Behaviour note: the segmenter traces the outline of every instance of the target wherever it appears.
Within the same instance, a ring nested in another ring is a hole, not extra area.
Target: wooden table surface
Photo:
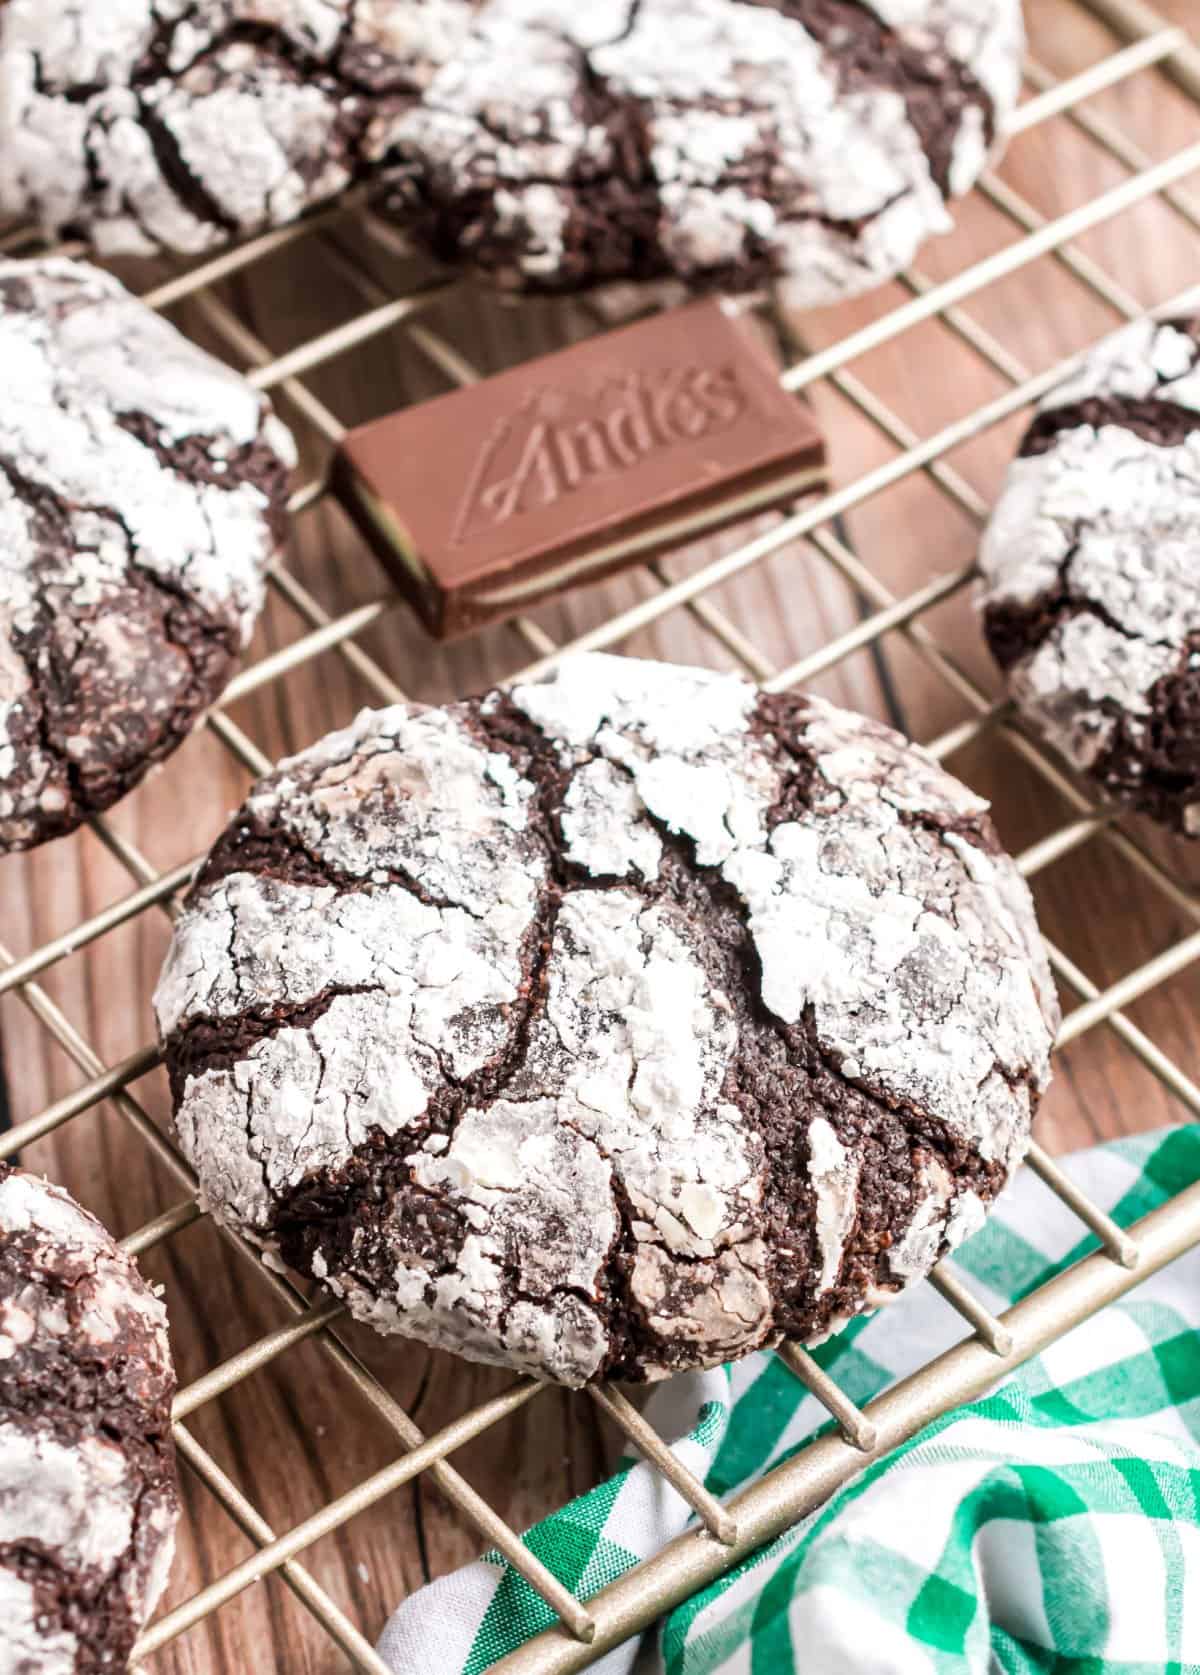
[[[193,1432],[277,1530],[285,1529],[393,1458],[396,1446],[313,1343],[303,1344],[188,1420]],[[1187,909],[1148,884],[1112,844],[1096,836],[1038,874],[1034,888],[1046,932],[1101,989],[1195,927]],[[478,1539],[422,1479],[309,1548],[303,1562],[363,1632],[374,1638],[399,1597],[478,1551]],[[604,1469],[604,1442],[587,1399],[549,1391],[455,1458],[467,1478],[518,1528],[592,1483]],[[166,1290],[181,1381],[187,1382],[285,1320],[284,1310],[251,1268],[204,1220],[150,1250],[143,1266]],[[48,970],[43,989],[108,1066],[151,1040],[149,999],[170,929],[164,912],[151,909]],[[709,596],[775,670],[807,655],[860,620],[862,603],[808,544],[792,545]],[[321,1675],[346,1667],[344,1658],[278,1579],[251,1589],[151,1660],[161,1675],[240,1675],[249,1670]],[[1057,1152],[1182,1118],[1188,1113],[1110,1030],[1097,1027],[1063,1051],[1036,1132]],[[122,1236],[179,1200],[179,1188],[111,1104],[90,1109],[26,1152],[23,1160],[64,1182]],[[111,815],[111,828],[164,871],[203,851],[250,778],[208,729]],[[3,861],[0,943],[19,957],[131,892],[130,875],[88,830],[33,855]],[[919,473],[854,510],[843,531],[872,573],[897,596],[971,561],[976,525]],[[941,323],[931,322],[861,359],[849,370],[922,438],[1004,391],[1005,381]],[[1120,317],[1050,257],[971,298],[966,313],[1034,371],[1115,325]],[[220,294],[276,353],[364,307],[334,249],[315,236],[226,286]],[[890,718],[919,740],[933,740],[970,715],[964,700],[895,633],[811,682],[835,701]],[[509,626],[448,649],[432,645],[398,606],[360,639],[405,692],[429,700],[480,688],[529,661],[530,646]],[[1155,200],[1092,230],[1076,246],[1142,304],[1157,303],[1200,279],[1200,233]],[[301,747],[372,700],[371,690],[337,654],[326,654],[232,706],[232,718],[270,759]],[[1000,176],[1044,217],[1057,216],[1120,182],[1124,168],[1060,117],[1024,133],[1011,147]],[[505,1375],[351,1329],[346,1337],[423,1428],[433,1429],[506,1385]],[[467,291],[422,315],[484,371],[549,347],[584,328],[580,309],[537,304],[511,309]],[[446,388],[445,375],[395,331],[321,368],[308,383],[345,423]],[[954,769],[994,801],[1001,834],[1017,852],[1073,819],[1073,809],[995,728],[951,758]],[[339,514],[325,503],[298,521],[291,571],[335,615],[384,591],[381,575]],[[17,1122],[79,1088],[84,1076],[18,994],[0,1000],[0,1051]],[[1157,160],[1200,138],[1198,109],[1148,71],[1088,102]],[[203,1487],[185,1476],[185,1515],[168,1604],[184,1600],[252,1549]],[[1029,0],[1034,57],[1060,76],[1112,52],[1114,39],[1071,0]],[[1191,967],[1133,1004],[1127,1013],[1189,1076],[1200,1077],[1195,1021],[1200,981]],[[845,395],[822,381],[811,396],[831,439],[838,483],[849,484],[896,451]],[[1013,241],[1012,223],[977,195],[962,206],[957,230],[920,253],[920,271],[937,281]],[[656,591],[640,573],[582,592],[537,614],[538,623],[561,643]],[[621,646],[632,653],[729,666],[731,657],[693,614],[677,609]],[[965,588],[921,619],[969,676],[994,696],[996,684]],[[952,466],[980,496],[992,496],[1025,418],[1019,414],[955,451]],[[896,285],[856,304],[789,323],[809,347],[823,345],[894,307],[906,294]],[[1123,825],[1189,891],[1200,870],[1200,852],[1129,821]],[[308,626],[274,594],[251,655],[259,658],[293,642]],[[134,1089],[156,1122],[167,1125],[166,1082],[156,1071]],[[325,452],[286,399],[281,406],[304,440],[306,474],[319,470]],[[1161,12],[1195,27],[1195,0],[1161,0]],[[194,305],[174,315],[201,338],[209,324]],[[669,561],[671,575],[686,575],[712,548]],[[354,229],[336,234],[341,251],[363,248]],[[384,283],[395,283],[376,250],[371,258]]]

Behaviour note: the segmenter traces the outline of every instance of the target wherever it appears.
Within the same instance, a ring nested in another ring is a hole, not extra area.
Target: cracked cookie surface
[[[985,533],[980,555],[986,633],[1017,705],[1039,732],[1112,797],[1190,837],[1200,835],[1200,368],[1200,319],[1137,322],[1098,344],[1074,375],[1044,398],[1020,448]]]
[[[775,279],[793,306],[827,303],[885,280],[909,262],[922,239],[950,227],[946,201],[970,188],[991,153],[1017,97],[1023,36],[1019,0],[578,0],[120,0],[9,0],[0,10],[0,209],[36,218],[49,232],[89,238],[103,253],[195,252],[290,221],[359,180],[381,178],[380,205],[440,258],[468,263],[509,289],[561,292],[601,282],[678,277],[692,286],[756,287]]]
[[[263,397],[234,372],[196,347],[104,273],[80,264],[50,259],[0,264],[0,797],[0,851],[24,848],[64,833],[111,804],[184,740],[200,713],[221,693],[262,606],[265,570],[281,548],[287,478],[295,458],[292,440]]]
[[[178,1503],[169,1415],[175,1387],[163,1305],[99,1223],[56,1186],[0,1163],[0,1609],[0,1670],[6,1675],[93,1675],[124,1668],[138,1632],[161,1592],[171,1565]]]
[[[399,222],[446,260],[465,260],[507,288],[540,291],[571,290],[600,281],[676,277],[691,285],[745,288],[777,281],[786,304],[802,307],[831,302],[884,281],[909,262],[923,238],[950,227],[946,200],[969,189],[983,167],[1017,98],[1023,38],[1019,0],[607,0],[488,0],[419,101],[381,110],[371,123],[367,149],[385,173],[384,203]]]
[[[978,799],[892,731],[808,697],[769,697],[738,677],[594,655],[567,660],[549,680],[434,710],[403,706],[366,713],[262,780],[212,851],[188,898],[155,996],[182,1142],[213,1208],[277,1259],[318,1277],[372,1325],[574,1385],[608,1376],[636,1380],[721,1361],[788,1334],[810,1341],[893,1294],[977,1226],[1024,1151],[1058,1013],[1028,894]]]
[[[415,97],[466,29],[471,0],[65,0],[9,0],[0,10],[0,209],[34,217],[52,235],[84,236],[104,254],[196,253],[292,220],[350,185],[362,168],[361,144],[378,99],[386,94],[394,109]]]

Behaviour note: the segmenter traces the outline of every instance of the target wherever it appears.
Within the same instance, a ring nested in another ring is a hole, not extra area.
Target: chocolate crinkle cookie
[[[986,634],[1019,709],[1038,732],[1114,799],[1192,837],[1200,831],[1200,319],[1138,321],[1105,340],[1043,401],[1022,443],[984,537],[981,556]]]
[[[179,744],[226,683],[263,602],[265,571],[282,546],[287,478],[295,457],[291,439],[262,396],[233,371],[197,348],[107,275],[78,263],[50,260],[0,263],[0,851],[24,848],[67,831],[112,803]]]
[[[467,0],[57,0],[9,0],[0,9],[0,209],[33,216],[49,233],[85,236],[104,254],[195,253],[291,220],[346,188],[362,169],[361,144],[382,95],[401,103],[415,96],[462,35],[473,5]]]
[[[788,1335],[811,1342],[892,1296],[975,1229],[1024,1152],[1059,1015],[1028,892],[977,798],[889,729],[807,697],[767,696],[738,677],[596,655],[566,661],[549,680],[438,709],[403,706],[367,713],[262,780],[212,851],[184,907],[156,996],[181,1141],[215,1213],[259,1243],[266,1257],[318,1277],[371,1325],[573,1385],[607,1377],[640,1380],[724,1360]]]
[[[170,1416],[175,1385],[163,1305],[98,1222],[58,1187],[0,1163],[0,1675],[94,1675],[124,1669],[138,1632],[163,1589],[171,1563],[178,1506]]]
[[[778,279],[790,304],[825,303],[883,281],[908,262],[923,238],[950,226],[945,203],[976,180],[1017,98],[1023,40],[1019,0],[186,0],[10,0],[0,11],[0,207],[93,241],[104,252],[197,251],[293,219],[361,177],[381,177],[380,204],[440,258],[465,261],[510,289],[568,291],[601,281],[677,277],[693,285],[754,286]]]
[[[787,305],[825,304],[878,284],[908,264],[924,237],[950,228],[946,200],[969,189],[991,154],[1018,93],[1023,38],[1019,0],[588,0],[490,0],[419,101],[376,116],[367,147],[387,174],[385,201],[398,220],[446,260],[465,259],[509,289],[570,290],[599,281],[675,276],[690,284],[744,289],[777,280]]]

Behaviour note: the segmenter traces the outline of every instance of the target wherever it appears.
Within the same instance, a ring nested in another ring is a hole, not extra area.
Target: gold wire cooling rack
[[[978,187],[995,235],[993,252],[937,281],[913,270],[845,335],[804,353],[789,321],[766,309],[789,354],[783,382],[791,392],[833,390],[886,448],[849,482],[675,575],[659,562],[645,567],[640,598],[560,642],[533,618],[494,631],[521,649],[522,673],[549,668],[566,650],[616,647],[683,610],[716,659],[739,666],[774,690],[813,681],[896,638],[966,715],[929,746],[941,760],[1000,735],[1067,817],[1018,856],[1031,879],[1096,841],[1107,845],[1166,906],[1174,929],[1169,944],[1101,988],[1057,945],[1047,944],[1058,980],[1077,1001],[1062,1027],[1060,1050],[1101,1026],[1157,1080],[1178,1115],[1200,1117],[1200,1087],[1132,1018],[1129,1009],[1200,957],[1200,898],[1183,876],[1177,853],[1100,807],[1029,738],[932,631],[941,606],[969,589],[970,562],[897,597],[849,543],[846,516],[918,483],[934,499],[933,520],[950,510],[977,527],[988,506],[948,456],[1023,411],[1065,373],[1069,359],[1031,371],[1021,354],[1043,342],[1035,330],[994,330],[982,317],[993,289],[1038,262],[1050,262],[1110,324],[1181,297],[1134,298],[1114,268],[1089,253],[1088,234],[1153,201],[1200,261],[1200,204],[1178,185],[1200,167],[1200,137],[1159,158],[1109,115],[1103,98],[1139,77],[1154,77],[1164,96],[1200,109],[1200,48],[1139,0],[1059,0],[1056,16],[1087,21],[1088,62],[1056,75],[1031,61],[1016,134],[1057,122],[1104,163],[1098,191],[1074,207],[1048,217],[995,174]],[[795,1521],[866,1464],[951,1406],[974,1397],[1082,1319],[1200,1241],[1200,1182],[1124,1231],[1075,1189],[1038,1144],[1028,1163],[1099,1241],[1097,1251],[996,1318],[945,1263],[929,1279],[969,1328],[956,1347],[859,1408],[799,1346],[778,1351],[837,1425],[723,1505],[680,1466],[623,1393],[611,1388],[581,1392],[660,1469],[697,1513],[692,1530],[583,1604],[560,1584],[455,1467],[450,1457],[540,1394],[542,1386],[523,1379],[426,1436],[346,1339],[339,1305],[307,1294],[229,1235],[252,1284],[266,1285],[287,1322],[189,1381],[176,1399],[175,1430],[182,1463],[249,1541],[250,1554],[162,1612],[138,1641],[134,1663],[147,1674],[179,1639],[264,1578],[284,1585],[357,1670],[385,1675],[367,1637],[298,1556],[425,1473],[483,1544],[498,1548],[556,1612],[559,1623],[496,1667],[513,1675],[579,1670]],[[143,287],[152,306],[174,310],[280,400],[319,459],[344,428],[314,384],[340,357],[397,333],[451,384],[472,382],[479,370],[428,318],[455,280],[410,267],[402,295],[374,258],[406,262],[398,235],[352,201]],[[124,1239],[129,1251],[148,1254],[204,1218],[189,1167],[133,1087],[158,1068],[154,1045],[107,1064],[40,979],[153,909],[170,916],[196,860],[157,870],[113,819],[99,818],[91,831],[123,871],[128,891],[19,958],[0,946],[0,993],[23,1005],[84,1080],[0,1137],[0,1157],[12,1156],[107,1102],[174,1185],[174,1203]],[[194,1415],[309,1339],[368,1407],[392,1460],[286,1529],[275,1530],[188,1424]],[[328,610],[292,570],[278,566],[270,582],[302,630],[243,669],[205,726],[245,778],[271,765],[230,711],[318,658],[336,656],[374,702],[424,695],[420,656],[388,657],[389,639],[374,634],[397,602],[388,594]],[[800,551],[846,583],[858,620],[779,669],[728,606],[733,585],[785,550]],[[850,367],[901,341],[924,367],[951,353],[970,355],[998,393],[923,438]],[[242,282],[268,262],[289,261],[293,285],[308,286],[317,262],[335,269],[358,298],[351,316],[279,352],[268,348]],[[312,515],[326,497],[319,470],[291,498],[296,520]],[[0,234],[0,250],[30,254],[40,247],[26,228]]]

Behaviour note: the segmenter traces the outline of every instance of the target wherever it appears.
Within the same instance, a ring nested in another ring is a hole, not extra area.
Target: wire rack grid
[[[1104,1026],[1190,1116],[1200,1118],[1200,1086],[1131,1017],[1129,1007],[1200,956],[1200,899],[1158,848],[1094,799],[1017,726],[1006,703],[991,697],[929,626],[941,606],[970,586],[970,563],[897,597],[851,547],[842,518],[897,487],[918,479],[975,526],[986,517],[987,504],[949,459],[955,450],[1026,408],[1068,370],[1070,357],[1034,371],[965,304],[1042,258],[1050,258],[1115,320],[1138,316],[1142,304],[1086,250],[1086,234],[1147,199],[1161,202],[1200,250],[1200,203],[1179,186],[1200,164],[1200,140],[1156,161],[1092,102],[1135,76],[1156,75],[1200,105],[1200,50],[1139,0],[1077,0],[1113,32],[1103,56],[1061,80],[1031,61],[1016,132],[1061,119],[1120,172],[1117,180],[1079,206],[1048,219],[995,174],[977,188],[1006,230],[996,252],[936,283],[915,270],[903,276],[904,299],[838,340],[806,352],[782,315],[767,311],[790,356],[782,381],[792,391],[832,388],[888,446],[884,461],[679,576],[655,561],[638,601],[561,644],[533,617],[510,624],[525,675],[551,667],[567,650],[618,646],[675,611],[686,611],[717,654],[774,690],[810,681],[897,636],[967,714],[928,746],[939,759],[1003,738],[1068,815],[1017,857],[1031,879],[1095,839],[1110,846],[1185,927],[1167,946],[1101,988],[1053,942],[1048,952],[1060,984],[1078,1000],[1061,1029],[1060,1048]],[[285,1323],[189,1382],[175,1401],[175,1434],[182,1461],[253,1545],[250,1555],[159,1615],[139,1639],[134,1663],[147,1673],[167,1647],[260,1580],[283,1584],[357,1670],[383,1675],[385,1666],[360,1628],[300,1561],[302,1552],[424,1472],[485,1544],[498,1548],[549,1605],[558,1623],[498,1666],[512,1675],[578,1670],[793,1523],[865,1464],[953,1404],[972,1398],[1093,1311],[1200,1241],[1200,1183],[1124,1231],[1074,1187],[1036,1143],[1028,1163],[1096,1238],[1095,1252],[997,1317],[944,1262],[930,1281],[966,1324],[967,1336],[937,1360],[859,1408],[799,1345],[777,1352],[834,1420],[813,1442],[723,1505],[683,1468],[619,1389],[582,1392],[669,1480],[697,1514],[691,1531],[583,1604],[553,1576],[450,1462],[455,1452],[540,1395],[543,1386],[524,1378],[427,1436],[345,1340],[341,1308],[263,1266],[252,1248],[224,1234],[285,1312]],[[403,296],[378,277],[364,250],[404,259],[397,233],[352,201],[174,274],[145,293],[162,310],[183,304],[261,389],[273,391],[327,452],[345,430],[312,383],[313,375],[357,347],[399,332],[453,385],[472,382],[479,370],[423,316],[459,282],[427,271]],[[395,1458],[291,1527],[275,1530],[187,1423],[202,1408],[310,1338],[371,1411]],[[0,992],[26,1008],[78,1070],[80,1085],[0,1136],[0,1157],[13,1156],[107,1101],[178,1189],[173,1205],[124,1239],[131,1253],[146,1253],[204,1218],[189,1165],[132,1089],[160,1063],[154,1044],[107,1064],[39,979],[144,913],[172,914],[196,859],[159,871],[108,817],[90,825],[133,886],[118,899],[18,958],[0,945]],[[398,603],[390,592],[332,612],[283,564],[269,578],[304,629],[241,671],[204,725],[244,773],[257,776],[271,763],[230,712],[242,700],[327,655],[337,656],[377,702],[396,702],[406,693],[363,641]],[[784,549],[800,548],[844,582],[859,604],[859,619],[800,659],[778,668],[726,607],[727,585]],[[864,357],[930,322],[981,362],[999,387],[991,399],[922,438],[851,368]],[[354,315],[278,355],[270,350],[231,299],[229,283],[303,242],[341,273],[359,297]],[[290,510],[300,520],[324,502],[319,473],[295,490]],[[39,248],[27,228],[0,235],[0,249],[25,253]]]

